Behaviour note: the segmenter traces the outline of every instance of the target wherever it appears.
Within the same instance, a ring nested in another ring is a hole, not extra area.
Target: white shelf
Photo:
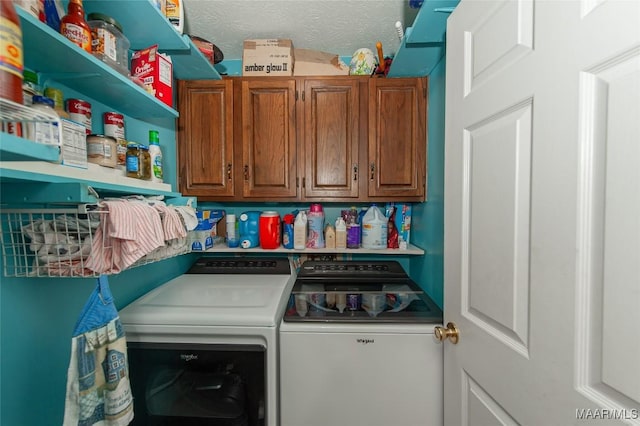
[[[400,256],[411,255],[424,255],[424,250],[409,243],[407,250],[395,249],[366,249],[362,248],[356,249],[304,249],[300,250],[292,249],[287,249],[282,247],[275,249],[252,248],[248,249],[240,248],[230,248],[224,245],[216,246],[205,251],[192,253],[259,253],[263,254],[274,253],[299,254],[345,254],[360,255],[364,254],[373,255],[396,255]]]

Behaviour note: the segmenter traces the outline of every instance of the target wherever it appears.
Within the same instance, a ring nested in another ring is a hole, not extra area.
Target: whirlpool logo
[[[364,345],[376,343],[374,339],[358,338],[356,341],[361,344]]]
[[[180,354],[180,359],[187,362],[195,360],[198,360],[198,355],[194,354]]]

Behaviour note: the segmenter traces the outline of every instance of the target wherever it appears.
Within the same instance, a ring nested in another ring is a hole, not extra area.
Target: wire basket
[[[112,253],[119,248],[109,243],[112,239],[98,237],[105,232],[107,211],[97,209],[95,205],[82,205],[72,209],[8,209],[0,211],[0,231],[2,238],[2,256],[4,277],[94,277],[104,274],[113,274],[121,271],[112,264],[105,266],[103,258],[97,261],[96,256],[101,256],[105,253]],[[189,252],[186,237],[182,240],[171,241],[140,258],[126,269],[140,266]],[[116,256],[109,256],[108,261],[113,262]]]

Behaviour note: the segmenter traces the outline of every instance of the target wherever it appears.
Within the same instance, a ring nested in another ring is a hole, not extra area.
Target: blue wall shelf
[[[420,9],[414,21],[413,26],[407,28],[400,47],[393,60],[387,77],[420,77],[429,75],[445,53],[446,27],[448,17],[458,4],[460,0],[425,0]]]

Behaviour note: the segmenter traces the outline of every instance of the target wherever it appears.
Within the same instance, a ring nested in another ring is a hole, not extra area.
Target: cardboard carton
[[[154,45],[145,49],[133,53],[131,61],[131,72],[133,77],[137,77],[143,82],[145,89],[170,107],[173,107],[173,95],[172,86],[173,78],[171,57],[158,53],[158,46]]]
[[[345,75],[349,75],[349,66],[339,59],[339,55],[315,50],[294,48],[294,55],[295,64],[294,69],[294,76],[318,76]]]
[[[292,76],[294,64],[293,61],[293,42],[289,39],[255,39],[253,40],[245,40],[243,46],[243,53],[242,76]]]

